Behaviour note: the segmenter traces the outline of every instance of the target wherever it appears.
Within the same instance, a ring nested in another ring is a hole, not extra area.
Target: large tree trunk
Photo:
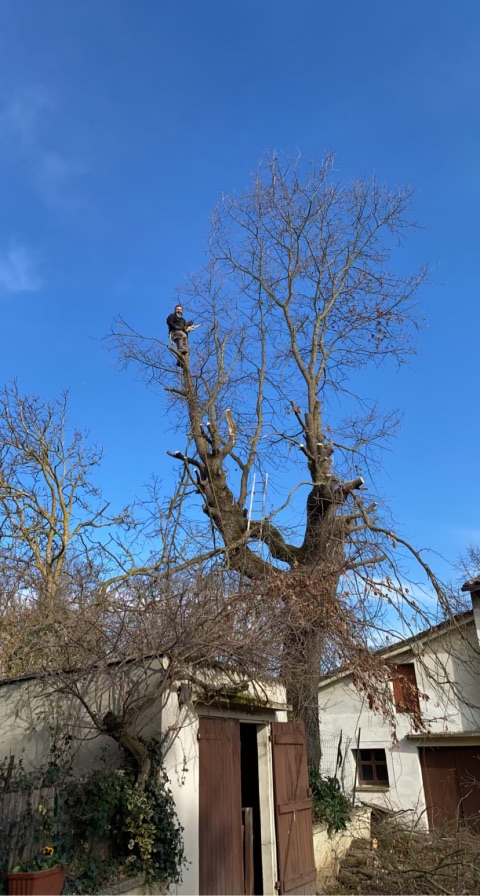
[[[286,628],[282,673],[293,720],[302,720],[305,726],[308,766],[318,771],[321,755],[318,697],[322,658],[326,637],[341,624],[342,613],[338,596],[339,580],[345,564],[345,532],[344,517],[335,514],[333,505],[325,501],[319,513],[318,502],[314,505],[312,499],[317,489],[311,489],[307,531],[302,548],[305,556],[304,566],[279,574],[283,579]]]
[[[319,720],[318,693],[323,640],[323,632],[317,628],[313,627],[300,631],[292,630],[290,642],[286,644],[283,676],[286,687],[287,702],[291,705],[291,719],[303,721],[305,728],[307,755],[309,768],[318,770],[320,765],[321,751]]]

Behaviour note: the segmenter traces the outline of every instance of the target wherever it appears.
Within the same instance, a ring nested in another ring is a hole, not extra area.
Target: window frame
[[[356,779],[357,787],[375,789],[388,789],[390,786],[390,779],[387,758],[387,753],[385,747],[363,747],[353,750],[356,767]],[[365,764],[371,766],[373,776],[371,780],[363,779],[362,768]],[[386,779],[381,780],[378,778],[376,770],[380,766],[385,767]],[[383,758],[378,759],[373,755],[377,752],[383,752]],[[362,759],[361,753],[370,753],[370,759]]]

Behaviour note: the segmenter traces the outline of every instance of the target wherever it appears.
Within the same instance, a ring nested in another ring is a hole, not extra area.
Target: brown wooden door
[[[240,729],[238,720],[224,719],[200,718],[198,735],[199,747],[199,855],[200,873],[199,894],[244,894],[240,746]]]
[[[438,828],[447,823],[462,823],[476,831],[480,831],[480,745],[461,747],[438,747],[420,748],[420,756],[429,824],[430,828]]]
[[[420,758],[423,778],[428,821],[430,829],[438,828],[452,821],[457,820],[460,810],[460,793],[454,751],[450,748],[420,748]]]
[[[278,869],[280,893],[311,894],[315,893],[316,872],[313,849],[312,814],[303,723],[272,723],[272,737]]]
[[[471,829],[478,833],[480,832],[480,745],[472,747],[456,747],[456,759],[461,801],[462,812],[464,823]]]

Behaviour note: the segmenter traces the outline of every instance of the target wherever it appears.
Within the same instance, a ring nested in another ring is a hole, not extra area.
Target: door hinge
[[[274,885],[274,889],[279,892],[280,892],[281,886],[281,884],[279,880],[277,880]]]

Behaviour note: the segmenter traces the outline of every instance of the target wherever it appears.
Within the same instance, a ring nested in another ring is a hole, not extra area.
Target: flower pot
[[[9,896],[60,896],[66,876],[66,869],[61,865],[41,871],[23,872],[13,872],[7,873],[8,892]]]

